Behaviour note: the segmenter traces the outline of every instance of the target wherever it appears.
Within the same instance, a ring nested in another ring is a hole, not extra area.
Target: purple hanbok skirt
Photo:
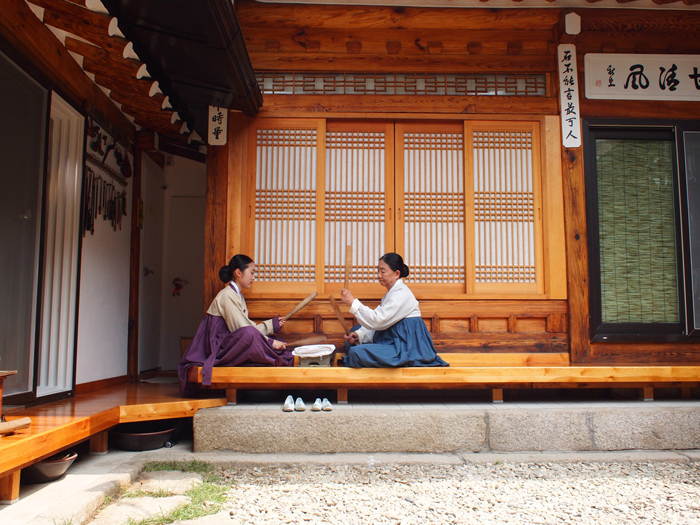
[[[293,366],[294,359],[290,350],[275,350],[262,333],[253,326],[245,326],[230,333],[223,317],[206,314],[199,327],[190,345],[183,356],[178,366],[178,372],[181,394],[188,397],[196,396],[200,393],[199,384],[187,382],[188,369],[192,367],[202,367],[202,385],[207,386],[211,385],[213,367],[218,366]]]

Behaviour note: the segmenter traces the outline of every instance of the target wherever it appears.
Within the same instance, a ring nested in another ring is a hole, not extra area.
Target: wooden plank
[[[594,100],[581,97],[581,111],[583,116],[587,118],[623,118],[676,119],[685,120],[691,115],[697,114],[700,103],[687,101],[673,101],[655,100],[653,104],[643,103],[646,101],[626,100]]]
[[[700,366],[530,366],[526,367],[512,366],[476,367],[425,367],[369,369],[365,368],[325,367],[295,368],[278,367],[262,368],[230,367],[214,368],[212,378],[212,388],[221,388],[231,384],[238,388],[286,388],[314,386],[328,388],[338,387],[349,388],[360,386],[378,388],[406,388],[411,387],[434,388],[457,388],[477,384],[555,383],[560,384],[596,383],[601,384],[630,383],[697,382],[700,375]],[[191,381],[201,380],[200,368],[191,368],[188,376]]]
[[[498,10],[372,6],[279,4],[258,3],[251,0],[238,0],[236,4],[236,12],[241,27],[281,27],[354,28],[393,29],[398,28],[409,29],[460,30],[464,31],[491,28],[502,30],[518,30],[526,27],[531,30],[542,30],[553,29],[558,20],[558,12],[554,9],[526,9]]]
[[[473,315],[482,316],[486,318],[506,318],[512,314],[520,318],[546,318],[551,314],[568,314],[568,308],[567,301],[559,300],[466,300],[463,295],[456,298],[437,300],[426,298],[422,300],[419,296],[421,313],[424,319],[429,319],[436,315],[440,316],[441,322],[451,319],[467,319]],[[287,311],[294,307],[299,301],[308,295],[299,292],[293,295],[267,294],[264,297],[246,298],[250,318],[269,319],[269,312],[278,310]],[[313,318],[318,315],[328,318],[335,316],[327,299],[320,294],[316,299],[294,317],[297,318]],[[379,305],[379,300],[386,291],[377,284],[377,297],[363,296],[363,304],[374,308]]]
[[[159,419],[190,417],[200,408],[225,405],[225,400],[220,398],[204,399],[184,399],[180,397],[177,384],[125,384],[115,387],[92,392],[68,399],[15,412],[15,416],[32,418],[32,425],[19,433],[3,437],[0,441],[0,475],[19,469],[52,455],[58,451],[105,432],[118,423]]]
[[[476,353],[472,354],[454,353],[439,353],[440,357],[449,362],[450,366],[460,367],[477,366],[545,366],[565,366],[569,364],[569,353],[535,354],[537,353],[508,353],[490,354]]]
[[[465,55],[470,54],[463,29],[386,29],[379,33],[374,29],[359,28],[355,26],[335,29],[312,27],[297,28],[277,27],[270,25],[259,27],[242,27],[247,49],[251,52],[265,52],[283,55],[302,52],[315,52],[323,54],[347,54],[346,42],[357,41],[362,43],[362,53],[371,54],[388,54],[387,41],[400,45],[400,50],[396,53],[405,56],[430,54],[429,42],[440,42],[442,46],[440,50],[440,55]],[[524,27],[517,30],[503,30],[495,29],[470,31],[468,35],[469,40],[481,43],[480,53],[486,55],[508,55],[508,42],[522,42],[522,55],[550,55],[554,40],[552,30],[529,30]],[[270,41],[274,41],[280,44],[271,48]]]
[[[652,10],[644,10],[628,9],[616,11],[614,16],[610,16],[610,11],[605,9],[587,9],[580,12],[582,33],[600,31],[608,32],[623,31],[627,33],[670,32],[676,34],[683,33],[696,34],[700,25],[700,13],[692,11]]]
[[[255,70],[285,71],[289,70],[306,71],[371,72],[410,72],[417,71],[429,73],[467,72],[472,73],[507,73],[516,71],[522,73],[543,73],[556,71],[556,56],[528,55],[431,55],[400,56],[391,54],[348,53],[342,54],[298,53],[281,55],[265,52],[249,52],[250,60]]]
[[[84,72],[49,29],[38,19],[23,0],[7,0],[0,12],[0,34],[16,49],[30,60],[56,86],[62,91],[64,95],[78,107],[86,108],[86,112],[110,134],[125,145],[135,140],[135,128],[114,104]]]
[[[686,343],[682,344],[670,343],[633,343],[608,342],[604,343],[591,343],[590,361],[597,364],[642,364],[647,363],[651,364],[658,363],[670,364],[695,363],[700,362],[700,343]]]
[[[318,113],[331,113],[333,117],[350,116],[354,118],[372,118],[372,113],[378,118],[393,117],[392,113],[402,114],[413,113],[412,118],[416,118],[416,114],[435,113],[445,115],[472,113],[478,115],[500,115],[511,112],[520,114],[541,115],[555,115],[558,110],[558,101],[551,97],[472,96],[437,96],[367,95],[360,97],[349,95],[277,95],[265,94],[265,104],[260,112],[260,117],[318,117]]]

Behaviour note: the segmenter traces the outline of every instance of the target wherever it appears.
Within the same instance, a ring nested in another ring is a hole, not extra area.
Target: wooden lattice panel
[[[473,146],[475,283],[536,283],[535,238],[535,199],[533,173],[533,133],[529,131],[481,130],[475,129],[472,134]]]
[[[325,282],[343,282],[344,276],[346,246],[353,245],[350,278],[353,282],[376,282],[376,263],[385,251],[386,234],[386,132],[383,128],[375,130],[359,127],[355,129],[329,129],[326,134],[325,250],[324,268]]]
[[[463,132],[418,131],[406,130],[402,136],[403,162],[403,193],[404,257],[411,269],[411,283],[465,283],[465,236],[464,153]]]
[[[255,259],[258,265],[258,277],[264,281],[286,281],[315,282],[316,233],[317,135],[317,129],[283,129],[257,129],[256,147],[255,215]]]
[[[546,76],[542,74],[500,74],[478,73],[354,73],[308,72],[256,71],[257,82],[264,94],[344,95],[349,95],[468,96],[482,95],[495,96],[546,96]]]

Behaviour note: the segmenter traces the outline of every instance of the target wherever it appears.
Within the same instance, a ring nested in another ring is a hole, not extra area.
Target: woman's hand
[[[340,298],[343,304],[347,305],[348,307],[352,306],[354,299],[355,299],[351,292],[347,289],[346,288],[342,288],[340,294]]]
[[[286,320],[284,316],[278,316],[278,323],[280,328],[283,327],[286,322]]]
[[[349,334],[344,335],[344,338],[347,343],[351,346],[357,345],[359,342],[359,337],[357,332],[352,332]]]
[[[270,339],[273,349],[278,350],[285,350],[286,348],[286,343],[278,340],[272,339]]]

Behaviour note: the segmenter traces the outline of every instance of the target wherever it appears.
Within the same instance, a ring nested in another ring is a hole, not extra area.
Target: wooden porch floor
[[[106,452],[108,431],[119,423],[187,417],[191,417],[198,409],[226,405],[226,398],[200,399],[191,399],[180,397],[178,383],[140,383],[136,384],[125,384],[82,394],[72,398],[14,412],[6,415],[8,421],[28,417],[32,419],[30,427],[0,438],[0,500],[12,502],[19,489],[19,474],[21,469],[71,446],[89,439],[91,452]]]

